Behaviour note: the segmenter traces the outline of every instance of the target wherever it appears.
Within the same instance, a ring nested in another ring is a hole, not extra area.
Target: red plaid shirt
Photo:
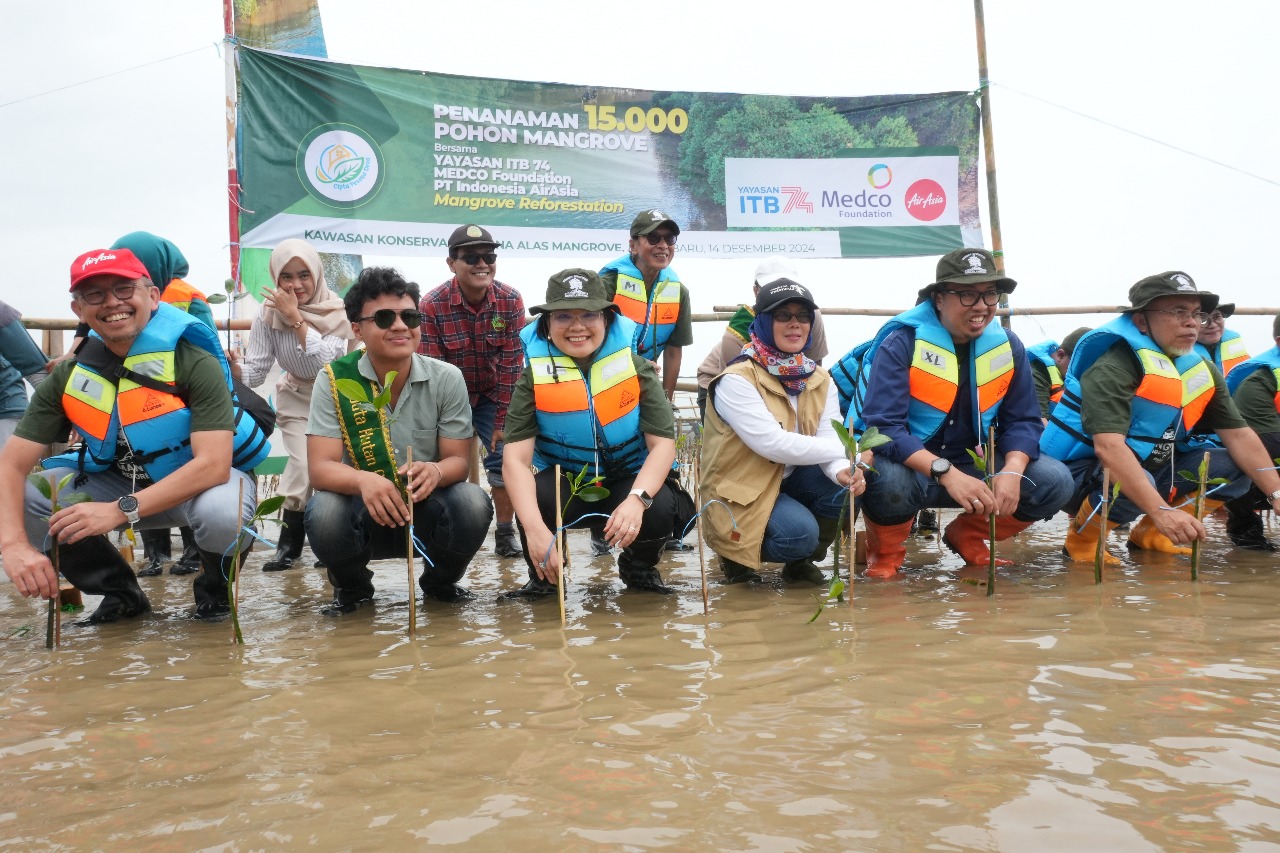
[[[525,310],[520,293],[514,288],[495,280],[490,287],[485,301],[479,306],[471,306],[464,298],[454,278],[429,291],[418,306],[423,315],[419,353],[453,364],[461,370],[468,388],[472,407],[482,396],[497,402],[494,430],[502,430],[513,390],[523,368],[524,358],[519,332],[525,320]]]

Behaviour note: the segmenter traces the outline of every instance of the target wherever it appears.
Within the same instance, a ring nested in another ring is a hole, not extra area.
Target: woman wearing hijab
[[[517,518],[530,581],[507,595],[533,598],[554,594],[561,565],[560,553],[552,547],[557,510],[556,465],[560,465],[563,518],[569,527],[586,528],[599,521],[588,513],[608,515],[602,529],[607,542],[622,549],[617,561],[620,576],[627,588],[669,594],[656,565],[676,521],[677,499],[667,482],[675,456],[675,418],[652,364],[631,351],[635,324],[619,314],[597,273],[583,269],[565,269],[549,279],[546,302],[529,310],[539,318],[521,331],[528,363],[515,387],[506,419],[503,475]],[[567,478],[584,470],[599,477],[609,495],[596,503],[572,498]]]
[[[263,564],[263,571],[287,571],[301,555],[304,542],[303,514],[312,491],[308,475],[305,433],[315,378],[325,365],[348,352],[353,333],[345,313],[343,300],[326,286],[320,256],[311,245],[300,239],[287,239],[273,250],[268,268],[275,287],[265,287],[262,311],[252,324],[248,346],[241,365],[235,353],[231,354],[232,374],[250,388],[263,384],[273,363],[279,363],[283,373],[276,386],[277,434],[282,436],[289,461],[280,480],[279,493],[284,495],[283,524],[275,557]]]
[[[866,488],[861,471],[851,465],[831,422],[841,420],[836,388],[828,373],[803,353],[809,342],[816,305],[808,289],[789,278],[780,278],[760,289],[754,307],[756,316],[749,328],[749,340],[741,355],[710,383],[701,462],[702,500],[717,499],[729,508],[713,505],[703,514],[703,529],[730,583],[759,582],[762,562],[783,563],[782,576],[785,581],[821,584],[827,580],[817,565],[838,533],[839,516],[847,493],[851,501]]]

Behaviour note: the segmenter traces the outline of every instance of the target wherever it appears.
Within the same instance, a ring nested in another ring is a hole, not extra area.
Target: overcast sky
[[[1275,93],[1280,57],[1270,40],[1280,31],[1280,4],[1263,0],[1078,0],[1068,3],[986,0],[986,17],[1001,214],[1008,273],[1020,281],[1014,305],[1117,304],[1137,278],[1167,269],[1184,269],[1204,288],[1243,305],[1280,306],[1271,251],[1280,180],[1275,154],[1280,121]],[[192,264],[191,282],[213,293],[229,273],[221,2],[189,0],[67,1],[9,4],[0,88],[0,123],[10,146],[0,221],[11,248],[1,296],[29,316],[67,316],[67,268],[72,257],[138,228],[157,232],[180,246]],[[973,6],[963,0],[803,2],[766,7],[757,16],[720,4],[692,3],[644,8],[591,2],[488,2],[448,21],[439,5],[372,0],[320,3],[330,55],[339,60],[478,76],[661,89],[853,96],[977,88]],[[917,287],[933,279],[933,257],[884,261],[804,261],[801,275],[823,305],[905,307]],[[746,298],[754,259],[681,261],[674,265],[691,288],[695,311]],[[500,260],[499,275],[538,303],[557,260]],[[1014,327],[1030,344],[1099,317],[1017,320]],[[879,321],[851,320],[830,324],[831,350],[839,354],[872,334]],[[442,258],[386,259],[426,286],[445,279]],[[1268,319],[1234,321],[1255,352],[1271,345]],[[684,363],[687,376],[721,330],[706,325]],[[1226,164],[1222,167],[1084,117],[1092,117]],[[597,267],[610,258],[582,258],[582,266]]]

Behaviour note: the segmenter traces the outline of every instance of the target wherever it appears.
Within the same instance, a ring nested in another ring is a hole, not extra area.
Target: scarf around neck
[[[762,366],[772,375],[778,378],[789,396],[799,396],[807,386],[806,380],[817,369],[817,364],[802,351],[794,354],[782,352],[776,347],[773,336],[773,320],[771,311],[757,315],[748,330],[750,342],[743,347],[742,357],[749,358]]]

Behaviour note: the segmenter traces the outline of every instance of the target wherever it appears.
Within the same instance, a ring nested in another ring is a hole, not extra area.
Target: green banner
[[[783,254],[795,257],[865,257],[939,254],[959,246],[982,244],[978,205],[978,108],[971,93],[829,98],[666,92],[488,79],[349,65],[241,47],[239,116],[243,246],[269,247],[288,237],[302,237],[323,251],[380,254],[441,255],[451,229],[469,221],[490,227],[507,255],[562,257],[626,252],[627,226],[642,209],[658,209],[681,225],[681,256],[724,257]]]

